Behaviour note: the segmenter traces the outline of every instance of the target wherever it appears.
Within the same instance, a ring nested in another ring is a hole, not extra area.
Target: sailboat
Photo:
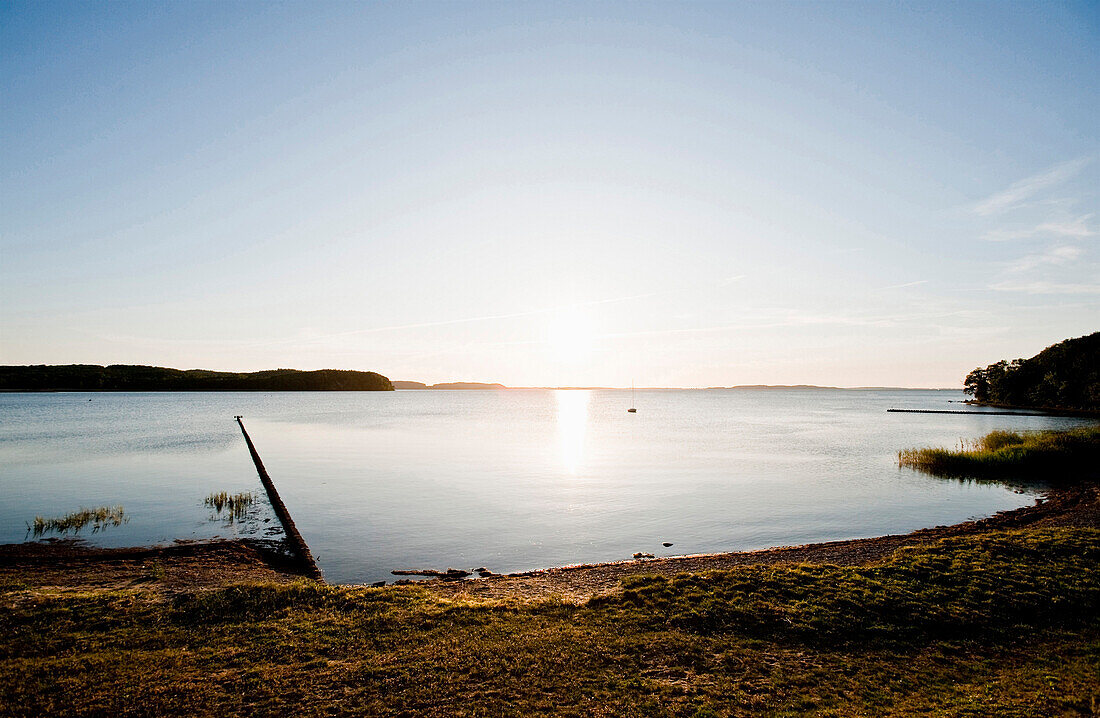
[[[635,402],[635,395],[634,384],[632,380],[632,398],[631,407],[626,410],[630,413],[636,413]]]

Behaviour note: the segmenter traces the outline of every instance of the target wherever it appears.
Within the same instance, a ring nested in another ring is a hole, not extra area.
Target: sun
[[[595,341],[595,328],[591,316],[578,309],[568,309],[556,313],[549,323],[546,342],[555,359],[560,362],[573,364],[582,362],[591,356]]]

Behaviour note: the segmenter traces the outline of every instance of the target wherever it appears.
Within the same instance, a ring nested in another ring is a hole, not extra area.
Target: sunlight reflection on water
[[[571,475],[576,476],[584,458],[584,448],[588,419],[588,408],[591,392],[587,390],[559,390],[555,392],[557,404],[557,421],[562,465],[565,471]]]

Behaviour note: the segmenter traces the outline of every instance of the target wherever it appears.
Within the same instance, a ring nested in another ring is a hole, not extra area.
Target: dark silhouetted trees
[[[1100,331],[1089,335],[1064,341],[1049,347],[1030,359],[1003,360],[970,372],[964,380],[964,391],[979,401],[1010,406],[1069,409],[1095,411],[1100,410]]]
[[[248,373],[237,373],[202,370],[187,370],[135,365],[75,365],[53,366],[38,365],[34,366],[0,366],[0,391],[313,391],[391,391],[394,387],[388,378],[377,373],[346,370],[326,370],[306,371],[279,369]]]

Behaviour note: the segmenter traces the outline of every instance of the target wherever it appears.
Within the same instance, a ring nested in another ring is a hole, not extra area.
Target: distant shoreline
[[[258,392],[280,393],[350,391],[378,391],[366,389],[168,389],[16,389],[0,388],[0,394],[29,393],[39,394],[46,393],[187,393]],[[634,391],[762,391],[773,390],[870,391],[944,391],[961,392],[961,389],[908,387],[846,387],[769,385],[764,386],[698,387],[636,387]],[[591,386],[532,386],[468,387],[428,386],[416,389],[395,387],[394,391],[595,391],[631,391],[631,387]],[[994,407],[998,405],[967,402],[972,405]],[[1002,407],[1026,409],[1028,407]]]
[[[453,381],[430,384],[408,380],[393,380],[376,372],[341,369],[301,370],[284,368],[251,372],[230,372],[201,369],[180,369],[143,365],[109,365],[72,364],[68,365],[0,365],[0,393],[89,392],[322,391],[463,390],[487,391],[516,390],[625,390],[629,387],[582,385],[548,386],[508,386],[498,382]],[[776,391],[785,390],[832,391],[962,391],[961,387],[833,386],[806,384],[743,384],[726,386],[690,387],[635,387],[643,391]]]
[[[754,385],[717,386],[705,387],[635,387],[634,391],[750,391],[795,390],[850,391],[941,391],[962,392],[962,388],[940,387],[911,387],[867,386],[845,387],[814,385]],[[396,391],[457,390],[511,391],[540,390],[630,391],[632,387],[596,386],[509,386],[497,383],[461,382],[452,382],[428,385],[418,382],[395,380],[393,383]],[[408,386],[416,383],[420,386]]]
[[[631,391],[631,387],[585,386],[512,386],[497,385],[471,386],[429,385],[415,388],[396,386],[399,382],[394,382],[395,389],[315,388],[287,389],[255,388],[138,388],[82,389],[56,388],[41,389],[0,387],[0,394],[20,394],[80,393],[93,394],[116,393],[260,393],[347,392],[387,391],[406,392],[441,391],[484,391],[488,392],[549,391]],[[897,391],[908,392],[929,391],[962,392],[957,388],[887,387],[842,387],[799,385],[746,385],[725,387],[637,387],[634,391],[661,392],[691,391],[696,392],[771,391]]]

